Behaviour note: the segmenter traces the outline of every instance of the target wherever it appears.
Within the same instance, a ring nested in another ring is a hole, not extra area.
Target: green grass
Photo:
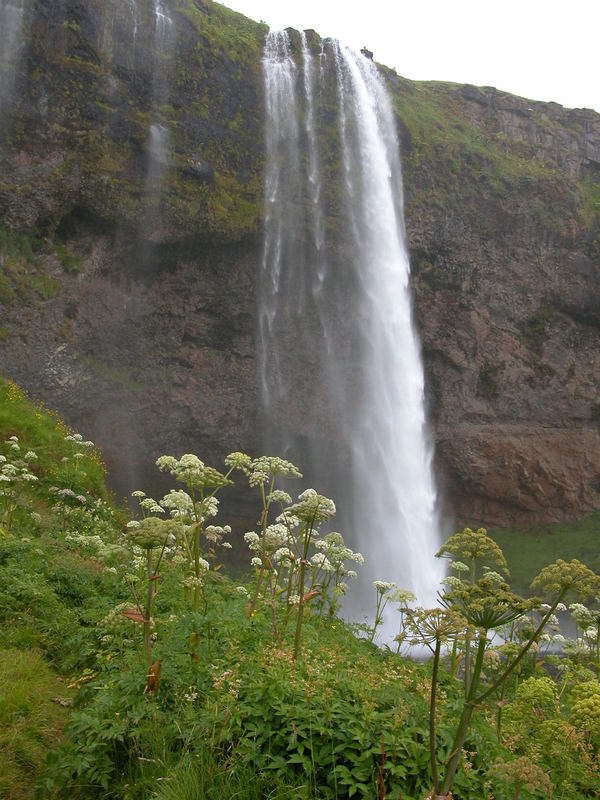
[[[56,414],[40,405],[29,400],[25,392],[13,383],[0,377],[0,444],[15,434],[19,439],[23,449],[33,448],[39,458],[33,468],[39,478],[49,484],[61,477],[61,459],[73,454],[73,446],[65,440],[65,436],[72,432]],[[98,453],[94,451],[82,461],[80,481],[96,496],[104,498],[107,493],[104,481],[105,470]]]
[[[529,584],[543,567],[559,558],[569,560],[574,558],[578,559],[595,571],[600,571],[600,511],[582,520],[556,524],[525,531],[517,528],[507,528],[488,531],[490,535],[501,547],[509,565],[513,587],[519,592],[525,595],[530,593]]]
[[[70,703],[73,693],[45,661],[41,653],[34,649],[0,649],[0,796],[12,800],[24,800],[33,796],[35,785],[40,776],[45,753],[57,743],[70,712],[57,701]]]

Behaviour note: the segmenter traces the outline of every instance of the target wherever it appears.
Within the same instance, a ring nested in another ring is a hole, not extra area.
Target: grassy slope
[[[490,531],[490,534],[500,546],[505,554],[516,591],[526,595],[531,581],[545,565],[559,558],[567,560],[577,558],[596,572],[600,571],[600,511],[582,520],[562,523],[525,531],[515,528],[507,528]]]
[[[340,621],[307,617],[303,632],[302,657],[296,666],[291,659],[293,632],[290,625],[280,644],[274,643],[269,608],[264,608],[250,621],[244,612],[245,600],[227,578],[215,579],[207,594],[207,609],[197,618],[190,617],[183,599],[177,570],[164,563],[153,615],[158,638],[152,648],[162,663],[162,679],[156,699],[143,694],[147,669],[135,645],[136,633],[126,621],[121,634],[106,638],[98,624],[116,604],[127,598],[121,580],[66,540],[60,518],[50,510],[54,499],[48,484],[71,485],[91,497],[105,495],[102,466],[96,456],[86,458],[77,475],[68,472],[61,459],[72,460],[73,445],[65,441],[66,427],[26,399],[14,385],[0,380],[0,450],[8,436],[18,436],[23,448],[35,448],[40,457],[34,466],[40,480],[24,499],[10,532],[3,528],[0,548],[0,796],[28,800],[47,782],[50,798],[120,798],[124,800],[220,800],[224,797],[321,800],[332,797],[346,798],[354,786],[358,797],[376,797],[383,737],[386,756],[385,775],[394,797],[421,798],[428,787],[427,716],[430,668],[389,654],[358,638]],[[460,772],[454,788],[455,797],[470,800],[487,798],[486,777],[495,757],[511,757],[496,741],[490,716],[479,710],[468,743],[470,769]],[[449,748],[456,716],[458,684],[443,670],[438,712],[438,738]],[[189,624],[201,634],[197,661],[189,658]],[[584,776],[582,797],[588,796],[593,764]],[[496,781],[493,797],[504,800],[510,796]],[[70,720],[66,739],[58,751],[62,728]],[[26,509],[35,508],[41,519],[34,520]],[[64,703],[75,697],[73,713]],[[572,786],[562,796],[575,797]],[[583,524],[581,535],[592,529]]]
[[[44,755],[60,738],[62,728],[69,715],[68,704],[73,695],[67,676],[82,667],[89,652],[85,635],[86,615],[94,616],[94,605],[102,604],[101,579],[97,564],[66,548],[56,535],[56,521],[50,509],[51,500],[46,491],[50,484],[66,477],[61,460],[72,454],[74,448],[63,438],[70,432],[55,416],[29,401],[14,384],[0,379],[0,452],[7,449],[2,443],[10,436],[18,436],[22,451],[33,448],[39,457],[32,467],[38,478],[35,491],[22,495],[11,530],[0,524],[0,797],[22,800],[33,796],[35,784],[41,778]],[[103,468],[97,456],[93,454],[82,460],[77,488],[98,497],[106,496]],[[38,524],[24,511],[26,507],[36,511],[41,518]],[[73,650],[64,647],[70,640]],[[88,611],[81,608],[88,602]]]

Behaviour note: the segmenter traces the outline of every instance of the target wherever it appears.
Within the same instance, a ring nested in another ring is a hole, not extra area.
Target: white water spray
[[[24,25],[26,12],[27,0],[0,0],[0,115],[3,115],[12,95],[15,80],[15,76],[24,43]]]
[[[402,179],[398,141],[389,97],[373,62],[330,41],[318,58],[313,57],[305,33],[300,37],[299,66],[294,61],[288,33],[269,33],[264,58],[267,145],[265,237],[259,317],[260,323],[262,384],[269,448],[282,451],[305,467],[306,477],[335,499],[340,512],[337,524],[349,543],[366,556],[358,586],[351,587],[345,611],[358,621],[372,616],[375,605],[374,579],[392,580],[416,593],[420,604],[433,605],[444,568],[433,556],[440,544],[431,451],[426,434],[423,373],[418,342],[412,319],[408,255],[404,238]],[[397,620],[389,612],[382,636],[389,641],[397,631]]]

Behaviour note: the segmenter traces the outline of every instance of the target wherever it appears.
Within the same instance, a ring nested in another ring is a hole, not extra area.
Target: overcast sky
[[[600,112],[600,0],[425,0],[252,0],[227,0],[224,4],[256,20],[263,20],[274,28],[293,27],[299,29],[314,28],[321,36],[335,36],[343,43],[355,48],[366,46],[374,52],[375,60],[394,68],[403,77],[420,80],[440,80],[491,86],[535,100],[556,101],[567,107],[588,107]]]

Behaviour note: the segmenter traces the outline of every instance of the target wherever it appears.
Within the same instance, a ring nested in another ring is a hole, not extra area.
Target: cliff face
[[[182,0],[169,4],[170,22],[158,21],[153,3],[64,0],[51,5],[30,0],[24,11],[25,43],[13,58],[16,72],[12,95],[0,98],[5,121],[0,132],[0,259],[0,362],[2,370],[102,445],[120,492],[136,488],[161,452],[195,451],[214,461],[235,447],[260,450],[255,346],[255,293],[261,257],[263,134],[261,51],[265,28],[215,4]],[[579,516],[600,506],[600,118],[591,111],[568,111],[553,104],[533,103],[488,89],[408,82],[386,71],[401,133],[405,178],[407,236],[411,250],[416,318],[422,341],[439,478],[447,505],[461,521],[491,523],[532,522]]]

